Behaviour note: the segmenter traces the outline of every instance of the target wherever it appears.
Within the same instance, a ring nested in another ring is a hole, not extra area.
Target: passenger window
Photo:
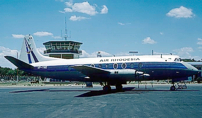
[[[130,65],[130,68],[134,68],[134,64],[132,62]]]
[[[71,67],[69,65],[68,68],[69,72],[71,69]]]
[[[102,68],[102,64],[99,64],[98,67],[101,68]]]
[[[118,68],[118,64],[116,63],[113,65],[114,69],[117,69]]]
[[[107,64],[105,66],[107,70],[109,68],[109,64]]]
[[[126,63],[123,63],[122,66],[123,70],[124,69],[127,67]]]
[[[139,63],[138,67],[141,68],[143,67],[143,64],[141,63]]]

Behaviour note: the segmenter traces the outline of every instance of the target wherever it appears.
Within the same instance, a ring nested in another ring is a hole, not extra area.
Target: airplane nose
[[[200,71],[198,69],[191,65],[185,62],[183,62],[183,64],[186,68],[187,66],[187,69],[193,73],[193,75],[198,73]]]

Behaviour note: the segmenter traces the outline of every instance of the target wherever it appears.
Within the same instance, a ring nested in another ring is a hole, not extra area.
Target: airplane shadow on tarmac
[[[109,94],[121,92],[131,91],[136,87],[126,87],[125,89],[124,87],[122,91],[117,91],[116,89],[112,89],[110,90],[112,91],[108,92],[102,90],[90,91],[86,93],[76,96],[74,97],[88,97],[97,96]]]
[[[170,90],[161,90],[147,89],[133,89],[136,87],[126,87],[125,89],[124,87],[122,91],[118,91],[115,89],[113,89],[109,92],[107,92],[102,90],[90,91],[86,93],[76,96],[74,97],[90,97],[103,95],[117,93],[123,94],[121,93],[128,94],[140,94],[146,92],[154,91],[158,91],[171,92]],[[198,90],[175,90],[178,91],[200,91]],[[174,92],[176,91],[171,91]]]
[[[117,93],[132,94],[140,94],[144,92],[157,91],[171,92],[169,91],[171,90],[163,90],[147,89],[135,89],[135,87],[124,87],[122,91],[118,91],[115,89],[113,89],[109,92],[108,92],[101,90],[54,90],[46,89],[30,90],[14,91],[8,92],[11,93],[18,93],[33,92],[77,92],[81,91],[82,92],[87,92],[80,95],[74,97],[88,97],[99,96],[104,95]],[[198,90],[175,90],[178,91],[200,91]],[[176,91],[171,91],[174,92]]]

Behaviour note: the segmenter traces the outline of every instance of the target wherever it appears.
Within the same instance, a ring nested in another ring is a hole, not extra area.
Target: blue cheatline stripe
[[[125,63],[127,64],[127,68],[125,69],[149,69],[149,70],[154,69],[187,69],[183,64],[179,63],[171,62],[169,63],[165,62],[167,63],[155,62],[133,62],[134,66],[131,68],[130,65],[132,63]],[[44,69],[43,67],[41,71],[56,71],[54,70],[61,71],[74,71],[76,70],[70,67],[75,65],[61,65],[59,66],[48,66]],[[106,63],[101,65],[103,66],[101,67],[99,67],[99,64],[95,64],[94,63],[95,67],[103,69],[114,69],[113,66],[114,63]],[[116,69],[124,69],[121,66],[122,63],[118,63],[118,68]],[[138,64],[141,63],[143,64],[143,67],[141,68],[138,67]],[[109,66],[109,68],[106,68],[105,65],[108,64]],[[86,66],[90,66],[92,64],[85,64]],[[38,69],[38,67],[35,68]]]
[[[30,64],[32,63],[31,60],[30,54],[28,54],[29,65]]]
[[[33,52],[32,50],[31,53],[35,61],[35,62],[39,62],[34,53]]]
[[[27,41],[25,39],[26,45],[30,50],[35,62],[39,62],[33,51],[32,51],[30,46],[29,46]]]
[[[32,63],[30,55],[28,49],[26,42],[25,43],[27,52],[29,64],[31,64]]]

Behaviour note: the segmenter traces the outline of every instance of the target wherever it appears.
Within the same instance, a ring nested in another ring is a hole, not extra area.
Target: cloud
[[[65,13],[65,11],[58,11],[61,13]]]
[[[64,8],[64,12],[62,13],[69,12],[73,12],[73,10],[69,8]]]
[[[161,32],[159,33],[162,35],[165,33]]]
[[[73,1],[72,0],[68,2],[65,2],[66,6],[71,7],[73,6]]]
[[[62,39],[62,37],[60,36],[55,36],[51,33],[49,32],[45,32],[41,31],[43,32],[37,32],[33,34],[33,35],[41,37],[46,36],[50,36],[55,39]]]
[[[202,51],[202,47],[198,47],[199,51]]]
[[[182,58],[193,58],[191,55],[192,51],[193,52],[195,51],[190,47],[183,47],[183,48],[172,50],[177,53],[177,55],[181,57]]]
[[[101,11],[101,14],[107,14],[108,13],[108,9],[106,5],[103,5],[103,7]]]
[[[17,50],[12,50],[8,48],[1,46],[0,45],[0,50],[1,54],[5,55],[3,56],[9,55],[10,56],[14,56],[15,55],[16,56],[18,52]]]
[[[198,42],[197,43],[198,45],[202,45],[202,39],[200,38],[198,38]]]
[[[166,15],[170,17],[181,18],[193,18],[191,17],[196,16],[192,13],[192,9],[189,9],[185,7],[182,6],[178,8],[175,8],[169,11]]]
[[[65,3],[67,7],[68,8],[64,8],[64,11],[58,11],[62,13],[69,12],[77,12],[87,14],[92,16],[97,14],[99,12],[96,11],[96,7],[92,5],[91,5],[87,2],[78,3],[74,3],[74,5],[71,1],[69,2],[65,2]]]
[[[8,48],[1,46],[0,47],[0,66],[3,67],[16,68],[13,64],[8,61],[4,56],[10,56],[17,57],[17,52],[19,56],[19,51],[15,50],[12,50]]]
[[[130,25],[132,23],[124,23],[118,22],[119,25]]]
[[[15,38],[24,38],[24,35],[20,34],[12,34],[12,37]]]
[[[71,16],[70,19],[70,20],[74,21],[78,21],[86,19],[90,19],[89,18],[78,16],[78,17],[74,15],[75,16]]]
[[[48,32],[45,32],[41,31],[43,32],[37,32],[33,34],[36,36],[40,36],[38,37],[47,36],[53,36],[53,34]]]
[[[149,37],[148,37],[143,40],[143,44],[154,44],[158,42],[156,42]]]
[[[193,48],[189,47],[183,47],[183,48],[172,50],[177,53],[177,55],[181,57],[183,59],[190,59],[201,60],[201,57],[197,56],[192,56],[192,54],[190,53],[194,52]]]
[[[60,36],[51,36],[55,39],[62,39],[62,37]]]
[[[119,25],[126,25],[124,23],[118,22]]]

